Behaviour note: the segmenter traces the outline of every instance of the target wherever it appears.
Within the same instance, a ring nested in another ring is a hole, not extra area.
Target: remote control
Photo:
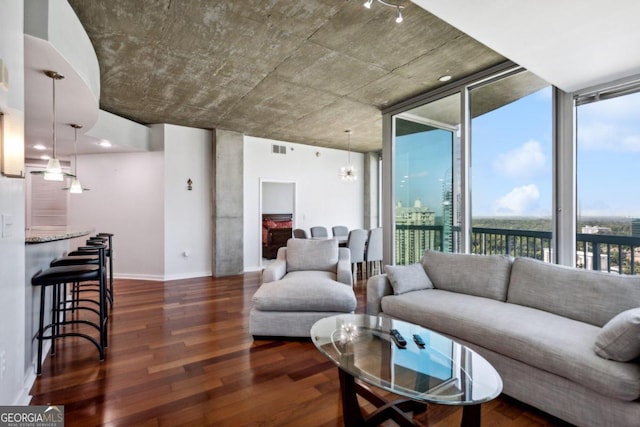
[[[421,337],[419,335],[415,334],[413,336],[414,341],[418,347],[423,348],[425,347],[425,343]]]
[[[399,331],[395,329],[391,329],[390,333],[393,339],[397,346],[398,347],[402,349],[406,348],[407,342],[399,332]]]

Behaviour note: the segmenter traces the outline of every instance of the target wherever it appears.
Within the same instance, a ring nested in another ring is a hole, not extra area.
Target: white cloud
[[[517,187],[512,190],[507,194],[499,198],[496,202],[496,213],[500,214],[517,215],[521,215],[530,213],[531,208],[535,207],[540,197],[540,193],[537,186],[534,184],[530,184],[525,186]]]
[[[580,150],[596,150],[618,152],[640,152],[640,125],[639,127],[640,94],[629,95],[584,105],[579,107],[577,116],[578,132],[578,144]]]
[[[619,152],[640,152],[640,133],[634,133],[640,131],[637,129],[634,131],[625,127],[621,124],[609,124],[595,121],[579,127],[578,136],[578,144],[580,149],[593,151],[597,150]]]
[[[539,172],[544,170],[547,159],[539,142],[535,140],[529,140],[519,147],[508,152],[499,154],[497,158],[493,163],[494,170],[500,173],[513,178],[525,178],[534,176]]]

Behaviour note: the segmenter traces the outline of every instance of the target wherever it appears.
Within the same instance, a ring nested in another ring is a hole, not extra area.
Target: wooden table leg
[[[463,412],[462,416],[461,427],[481,427],[481,405],[477,405],[469,405],[463,406]]]
[[[364,425],[364,420],[357,396],[355,380],[353,376],[338,368],[340,383],[344,423],[345,427],[355,427]]]

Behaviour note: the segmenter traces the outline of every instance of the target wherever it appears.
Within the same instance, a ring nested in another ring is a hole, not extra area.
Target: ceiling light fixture
[[[437,79],[441,82],[446,82],[452,79],[452,76],[450,75],[444,75],[440,77]]]
[[[31,174],[44,174],[44,179],[50,181],[62,181],[65,175],[70,177],[74,175],[63,173],[60,162],[56,156],[56,94],[55,87],[56,80],[60,80],[64,78],[64,76],[54,71],[47,70],[43,72],[52,79],[53,94],[52,111],[53,109],[52,120],[52,156],[48,161],[46,169],[43,171],[32,171]]]
[[[38,150],[42,151],[40,150],[45,150],[46,148],[46,146],[42,144],[36,144],[32,147],[37,150]]]
[[[400,23],[403,22],[403,18],[402,11],[400,10],[404,9],[404,6],[396,4],[390,3],[384,0],[377,0],[377,2],[383,5],[388,7],[395,8],[396,10],[396,20],[395,18],[396,23]],[[367,0],[363,5],[366,9],[371,9],[374,0]]]
[[[348,161],[346,165],[340,168],[339,174],[343,181],[352,182],[357,180],[356,168],[352,164],[350,160],[350,140],[352,132],[351,130],[345,130],[348,136]]]
[[[63,190],[69,190],[70,193],[75,194],[80,194],[84,191],[88,191],[90,189],[83,188],[77,176],[77,167],[78,163],[77,156],[77,130],[83,127],[77,124],[70,124],[70,126],[74,128],[74,175],[72,179],[70,187],[66,188],[63,188]]]

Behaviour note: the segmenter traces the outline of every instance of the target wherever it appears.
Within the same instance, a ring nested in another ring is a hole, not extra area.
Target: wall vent
[[[277,154],[286,154],[286,146],[282,145],[280,145],[272,144],[272,153]]]

